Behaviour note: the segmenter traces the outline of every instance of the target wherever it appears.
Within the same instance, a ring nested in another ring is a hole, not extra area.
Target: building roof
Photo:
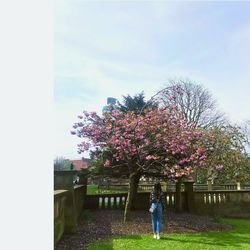
[[[84,160],[72,160],[72,162],[75,168],[75,170],[80,171],[82,169],[87,169],[88,167],[88,161]]]

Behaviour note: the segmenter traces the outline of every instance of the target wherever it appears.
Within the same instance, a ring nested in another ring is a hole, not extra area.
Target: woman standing
[[[150,204],[151,208],[150,209],[152,221],[152,228],[154,236],[153,235],[154,238],[159,240],[160,238],[160,233],[162,230],[162,222],[163,212],[165,208],[165,197],[163,191],[162,193],[161,185],[160,183],[156,183],[151,193],[150,194]]]

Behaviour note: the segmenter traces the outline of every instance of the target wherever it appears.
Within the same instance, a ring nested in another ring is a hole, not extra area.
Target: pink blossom
[[[202,155],[199,159],[201,161],[205,159],[206,159],[206,155]]]
[[[217,171],[223,171],[224,170],[224,166],[222,165],[216,165],[215,168]]]
[[[157,157],[152,155],[148,155],[147,157],[146,155],[146,160],[153,160],[157,159]]]
[[[140,115],[130,112],[123,114],[115,110],[110,113],[106,113],[103,117],[98,116],[95,112],[84,112],[84,119],[73,126],[75,130],[70,133],[78,136],[84,140],[89,141],[89,145],[85,142],[78,145],[78,150],[80,153],[90,150],[90,147],[98,147],[103,151],[107,150],[111,152],[113,157],[116,161],[122,160],[131,161],[137,161],[138,165],[148,164],[147,161],[153,160],[157,160],[161,166],[165,166],[169,169],[163,170],[168,176],[175,177],[188,175],[192,172],[193,166],[198,167],[205,166],[206,156],[206,150],[203,145],[204,137],[203,133],[197,130],[193,125],[186,122],[176,109],[163,110],[159,109],[145,112],[145,116]],[[111,164],[108,159],[104,164],[105,168]],[[190,169],[185,166],[192,166]]]

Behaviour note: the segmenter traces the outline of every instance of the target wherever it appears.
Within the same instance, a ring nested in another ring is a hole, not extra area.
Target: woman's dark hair
[[[162,192],[161,185],[159,182],[154,184],[153,192],[157,194],[161,193]]]

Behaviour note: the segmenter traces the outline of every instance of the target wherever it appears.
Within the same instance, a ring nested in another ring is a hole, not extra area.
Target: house
[[[88,166],[90,159],[84,158],[77,160],[71,160],[72,163],[74,167],[74,170],[80,171],[82,169],[88,169]]]

